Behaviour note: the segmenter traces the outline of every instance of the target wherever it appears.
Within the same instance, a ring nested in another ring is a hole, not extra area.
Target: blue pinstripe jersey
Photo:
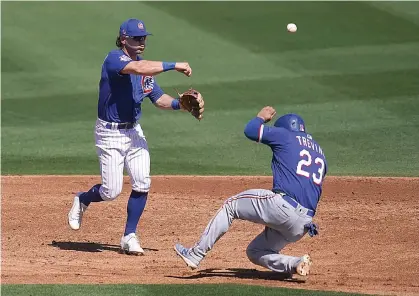
[[[103,62],[100,82],[99,87],[98,112],[98,117],[103,120],[109,122],[136,122],[141,116],[141,105],[145,97],[148,97],[153,103],[159,99],[164,93],[153,76],[145,76],[130,74],[121,74],[120,71],[129,63],[133,60],[120,49],[110,51]],[[141,59],[138,55],[137,60]]]

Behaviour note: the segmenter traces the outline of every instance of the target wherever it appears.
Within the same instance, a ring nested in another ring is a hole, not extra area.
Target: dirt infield
[[[92,204],[85,216],[81,231],[71,231],[67,225],[67,215],[75,192],[88,189],[92,185],[100,182],[99,177],[73,176],[64,177],[52,176],[27,177],[23,176],[2,176],[2,283],[216,283],[234,283],[321,290],[346,291],[377,294],[419,295],[419,207],[418,198],[419,178],[328,178],[325,182],[324,193],[315,220],[320,226],[320,235],[314,238],[306,237],[285,249],[284,254],[301,255],[309,251],[314,261],[312,273],[305,281],[298,277],[293,281],[283,281],[275,274],[252,264],[245,255],[246,246],[264,227],[242,221],[235,221],[229,232],[218,242],[197,271],[191,271],[174,255],[173,244],[179,241],[188,246],[196,240],[223,200],[229,196],[250,188],[271,188],[271,177],[227,177],[161,176],[152,178],[152,188],[146,209],[140,221],[139,234],[147,255],[140,257],[122,255],[117,252],[120,238],[124,228],[127,197],[130,191],[129,181],[126,177],[123,194],[115,201],[108,203]],[[194,178],[195,183],[189,182],[187,178]]]

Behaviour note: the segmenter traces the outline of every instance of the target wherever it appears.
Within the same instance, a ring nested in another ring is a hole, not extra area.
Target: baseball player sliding
[[[272,107],[266,106],[256,116],[247,123],[244,132],[246,137],[253,141],[260,142],[269,146],[273,154],[271,166],[273,174],[273,190],[257,189],[247,190],[227,199],[214,217],[210,220],[199,241],[191,248],[186,248],[180,244],[175,245],[175,251],[191,269],[198,268],[200,263],[215,244],[228,230],[235,218],[265,225],[265,229],[248,245],[246,253],[251,262],[290,277],[296,273],[303,276],[308,275],[312,261],[309,255],[298,257],[289,256],[279,253],[289,243],[297,242],[308,232],[311,237],[318,234],[317,225],[312,222],[322,191],[322,184],[327,171],[327,165],[325,156],[321,147],[306,131],[303,119],[295,114],[287,114],[277,119],[273,126],[264,125],[277,114]]]
[[[123,180],[123,169],[126,168],[130,178],[132,190],[128,200],[125,230],[120,242],[121,250],[127,254],[142,255],[144,252],[136,235],[137,225],[145,207],[151,182],[150,177],[150,158],[146,139],[138,121],[142,115],[141,106],[146,96],[157,108],[172,110],[186,110],[199,120],[203,119],[204,101],[201,94],[195,90],[191,89],[174,98],[164,92],[157,83],[154,76],[166,71],[175,70],[189,77],[193,74],[189,64],[185,62],[168,62],[144,60],[139,56],[145,52],[147,35],[151,35],[146,29],[144,22],[137,19],[129,19],[122,23],[115,43],[118,48],[109,52],[103,62],[99,87],[98,110],[98,116],[95,127],[95,142],[99,159],[102,183],[94,185],[89,191],[78,193],[74,198],[72,207],[68,214],[68,222],[71,229],[76,230],[80,229],[83,215],[92,202],[112,201],[118,197],[122,190]]]

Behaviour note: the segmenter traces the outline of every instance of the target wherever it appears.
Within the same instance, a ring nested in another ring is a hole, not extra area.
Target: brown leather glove
[[[181,106],[181,108],[187,111],[193,115],[196,119],[200,120],[203,118],[204,106],[204,101],[203,97],[200,92],[192,88],[179,95],[179,102]]]

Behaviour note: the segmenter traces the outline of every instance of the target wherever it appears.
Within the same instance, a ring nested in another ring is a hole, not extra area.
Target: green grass
[[[419,157],[416,150],[419,145],[419,37],[419,3],[405,2],[249,2],[153,2],[129,2],[129,11],[138,11],[129,15],[119,2],[2,2],[2,136],[2,174],[99,174],[99,168],[94,143],[93,129],[96,117],[97,91],[101,64],[107,52],[112,49],[121,22],[130,16],[142,18],[151,32],[145,58],[157,60],[187,60],[193,68],[193,76],[189,79],[175,72],[158,75],[157,81],[168,94],[175,95],[174,87],[184,90],[191,86],[201,90],[206,100],[205,118],[201,123],[184,113],[158,110],[146,100],[141,123],[149,143],[152,174],[270,175],[270,148],[250,142],[243,136],[244,125],[265,105],[273,105],[279,114],[290,112],[300,113],[306,121],[308,131],[318,140],[327,155],[330,175],[378,175],[419,176]],[[288,22],[294,22],[299,26],[296,34],[288,34],[285,29]],[[179,17],[188,9],[188,20]]]
[[[214,285],[202,284],[200,285],[2,285],[2,291],[3,295],[24,296],[33,296],[37,295],[48,296],[59,296],[70,295],[74,296],[81,295],[97,296],[118,295],[145,295],[149,296],[154,295],[189,296],[204,295],[215,295],[248,296],[258,295],[271,296],[269,295],[294,296],[304,295],[311,296],[356,296],[361,294],[316,291],[312,291],[295,289],[273,288],[257,286],[224,284],[226,285]]]

